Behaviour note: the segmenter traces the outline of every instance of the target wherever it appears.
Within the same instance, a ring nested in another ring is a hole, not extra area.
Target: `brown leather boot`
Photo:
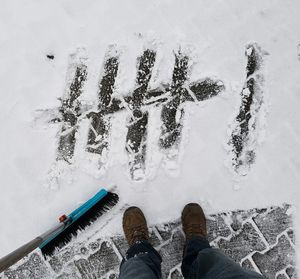
[[[193,236],[199,236],[205,238],[207,237],[206,219],[203,211],[199,204],[195,203],[188,203],[184,208],[181,215],[183,231],[184,231],[186,238],[186,240],[188,240]]]
[[[149,238],[149,234],[146,220],[144,215],[142,211],[137,207],[132,206],[134,207],[130,207],[124,212],[123,217],[123,228],[125,236],[127,241],[130,246],[136,242],[136,241],[143,240],[148,240]]]

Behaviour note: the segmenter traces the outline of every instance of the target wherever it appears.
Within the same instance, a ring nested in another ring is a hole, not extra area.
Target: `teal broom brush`
[[[104,213],[113,207],[118,202],[119,198],[117,194],[101,189],[99,192],[86,202],[68,215],[62,215],[59,219],[60,222],[53,228],[7,255],[0,259],[0,273],[24,257],[38,247],[40,248],[44,256],[51,256],[55,250],[61,248],[69,242],[71,241],[72,237],[76,236],[79,231],[84,229],[91,224]]]

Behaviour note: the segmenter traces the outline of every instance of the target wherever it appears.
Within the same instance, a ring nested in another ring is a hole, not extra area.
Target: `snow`
[[[0,87],[1,91],[0,106],[1,140],[0,149],[1,207],[0,256],[4,255],[52,226],[59,215],[69,212],[90,197],[101,187],[110,188],[116,185],[120,198],[119,211],[127,205],[139,205],[144,211],[150,224],[177,219],[185,203],[193,201],[199,202],[208,214],[237,209],[244,209],[289,203],[294,205],[295,229],[300,238],[300,218],[298,212],[300,197],[300,125],[296,122],[300,120],[299,47],[300,2],[295,0],[215,1],[202,0],[184,1],[179,0],[147,1],[136,0],[124,1],[64,1],[2,0],[0,12]],[[171,154],[162,154],[157,144],[161,125],[158,108],[150,108],[147,168],[146,177],[139,173],[143,180],[139,182],[132,181],[128,172],[127,155],[125,151],[126,123],[128,112],[122,111],[112,121],[111,148],[99,172],[97,156],[86,155],[85,149],[88,127],[88,120],[82,120],[78,134],[73,166],[68,166],[61,162],[55,162],[60,124],[48,124],[46,120],[54,115],[60,103],[57,99],[64,95],[68,81],[69,56],[79,48],[86,52],[88,79],[81,98],[87,106],[95,103],[98,83],[103,66],[103,59],[109,47],[120,52],[120,68],[116,84],[116,94],[125,95],[135,87],[136,59],[147,46],[157,50],[157,57],[149,87],[154,88],[161,84],[170,83],[174,62],[174,51],[181,49],[188,52],[193,61],[190,82],[207,77],[216,77],[225,83],[226,90],[217,96],[198,104],[185,103],[183,138],[178,149]],[[256,42],[269,54],[265,60],[264,90],[267,114],[261,125],[260,132],[265,135],[256,144],[256,160],[245,177],[237,175],[228,166],[228,156],[227,146],[233,121],[240,105],[240,94],[245,81],[246,59],[244,54],[246,45],[250,42]],[[121,232],[121,212],[103,229],[101,234]],[[46,55],[55,55],[52,61]],[[40,112],[48,109],[50,115]],[[96,232],[90,229],[87,234]],[[300,251],[297,243],[298,256]]]

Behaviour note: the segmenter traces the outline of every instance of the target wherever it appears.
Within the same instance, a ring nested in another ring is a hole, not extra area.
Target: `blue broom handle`
[[[85,213],[99,201],[107,195],[109,193],[104,189],[102,189],[90,199],[83,204],[68,215],[72,222],[75,221]]]
[[[62,231],[78,219],[91,208],[100,200],[107,195],[108,192],[104,189],[102,189],[87,201],[68,215],[66,220],[63,221],[64,227],[61,228],[61,231],[57,231],[57,232],[52,234],[47,237],[44,237],[45,241],[39,245],[40,250],[41,249],[46,245],[53,239],[59,235]]]

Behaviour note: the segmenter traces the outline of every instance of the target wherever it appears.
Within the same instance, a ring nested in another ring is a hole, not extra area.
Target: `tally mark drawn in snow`
[[[106,156],[110,142],[111,117],[122,110],[128,112],[127,133],[125,147],[128,157],[129,170],[132,180],[140,180],[145,178],[147,149],[148,109],[154,106],[161,108],[161,116],[162,124],[159,142],[160,149],[166,152],[175,147],[177,149],[181,138],[184,109],[182,105],[186,102],[198,102],[203,101],[219,94],[224,88],[223,81],[206,78],[194,83],[188,83],[189,71],[189,57],[179,51],[175,53],[175,62],[171,84],[163,84],[154,90],[149,90],[148,85],[152,75],[152,70],[155,64],[156,54],[154,50],[146,49],[137,60],[137,71],[135,89],[125,96],[114,95],[115,87],[115,81],[118,73],[119,63],[119,52],[109,51],[105,57],[104,68],[99,84],[97,105],[90,109],[84,108],[79,100],[82,93],[84,84],[87,78],[87,67],[85,63],[86,59],[82,58],[73,59],[74,77],[71,81],[69,87],[61,101],[60,115],[51,122],[62,122],[62,127],[60,132],[57,156],[57,161],[65,161],[72,164],[76,140],[76,134],[81,120],[87,117],[90,121],[86,150],[91,153],[98,154],[101,162],[101,156]]]
[[[127,112],[126,141],[124,145],[128,158],[128,165],[131,179],[136,181],[145,179],[146,173],[147,143],[148,134],[149,108],[154,107],[160,109],[161,127],[158,145],[163,153],[173,156],[175,150],[178,154],[179,144],[182,138],[183,118],[185,111],[184,103],[189,102],[200,102],[216,96],[225,88],[222,81],[208,77],[194,82],[189,82],[190,70],[190,60],[189,56],[179,51],[174,53],[175,57],[172,79],[170,84],[162,84],[156,89],[150,89],[149,84],[156,59],[156,51],[146,48],[137,60],[137,71],[134,90],[124,96],[116,93],[115,83],[118,74],[120,53],[114,48],[110,48],[105,56],[103,70],[98,84],[96,104],[88,105],[84,104],[82,97],[88,74],[87,67],[87,59],[84,52],[80,51],[72,55],[69,69],[67,89],[62,99],[58,114],[51,113],[52,117],[51,122],[61,122],[56,161],[73,164],[76,138],[80,123],[84,119],[89,119],[90,125],[87,136],[86,151],[99,157],[99,169],[106,163],[111,141],[112,118],[122,111]],[[228,144],[230,150],[231,164],[236,173],[245,176],[254,160],[264,112],[263,103],[263,75],[261,71],[264,53],[256,43],[246,46],[247,65],[246,70],[246,81],[241,94],[241,106],[232,126],[231,137]]]
[[[63,160],[67,161],[73,156],[76,142],[75,137],[77,130],[77,125],[78,119],[81,114],[81,104],[78,99],[83,92],[83,86],[87,78],[87,67],[85,64],[86,59],[78,56],[73,58],[76,66],[75,69],[74,77],[71,83],[67,88],[66,92],[61,100],[61,106],[59,109],[60,116],[59,119],[56,118],[51,121],[55,122],[60,120],[62,122],[59,140],[57,155],[57,160]]]
[[[248,172],[250,167],[254,162],[256,154],[255,154],[263,124],[265,113],[263,84],[264,80],[263,71],[263,56],[267,54],[255,43],[253,44],[249,44],[246,48],[247,65],[246,70],[246,80],[241,95],[241,103],[239,111],[232,126],[232,130],[231,137],[228,144],[229,144],[231,151],[231,162],[235,172],[241,175],[246,175]]]

